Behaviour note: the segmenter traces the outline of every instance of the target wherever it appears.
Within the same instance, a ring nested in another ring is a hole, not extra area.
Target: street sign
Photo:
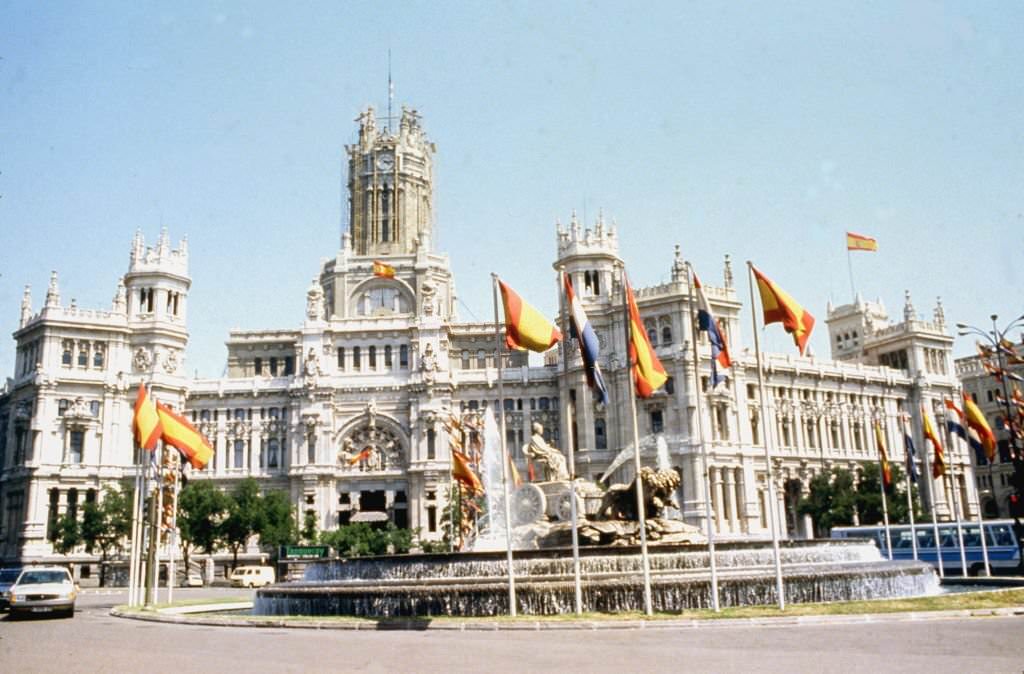
[[[328,558],[330,550],[329,546],[311,546],[289,545],[280,546],[279,560],[302,560]]]

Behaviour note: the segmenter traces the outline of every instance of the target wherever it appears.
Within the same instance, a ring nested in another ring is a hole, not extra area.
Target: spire
[[[734,280],[730,256],[729,254],[725,254],[724,259],[724,269],[723,273],[724,279],[724,287],[728,289],[733,288]]]
[[[158,240],[156,253],[159,259],[164,259],[168,257],[170,252],[170,245],[168,232],[166,227],[162,227],[160,235]]]
[[[23,327],[28,323],[32,316],[31,285],[26,285],[24,289],[21,305],[20,322],[19,327]]]
[[[572,210],[570,225],[571,236],[573,240],[578,240],[579,237],[580,227],[575,209]]]
[[[944,309],[940,295],[936,300],[936,306],[934,310],[934,321],[938,326],[943,327],[945,326],[945,320]]]
[[[604,231],[604,227],[603,208],[599,209],[596,223],[595,228],[595,233],[598,238],[602,238]]]
[[[916,313],[911,298],[910,290],[905,290],[905,295],[904,318],[907,322],[915,320]]]
[[[60,306],[60,295],[58,281],[58,275],[56,271],[52,271],[46,297],[45,304],[45,308],[55,308]]]

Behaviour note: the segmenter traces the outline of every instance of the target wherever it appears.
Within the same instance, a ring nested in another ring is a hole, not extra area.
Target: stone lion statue
[[[657,518],[662,516],[666,508],[670,506],[678,508],[675,498],[675,492],[681,482],[681,472],[679,468],[657,470],[647,467],[642,467],[639,478],[643,480],[644,512],[645,518]],[[636,478],[629,484],[619,484],[611,486],[603,497],[596,519],[638,521],[636,485]]]

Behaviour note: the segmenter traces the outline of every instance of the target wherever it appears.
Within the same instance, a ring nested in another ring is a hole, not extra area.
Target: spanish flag
[[[561,332],[536,309],[524,300],[506,284],[499,280],[505,317],[506,343],[509,349],[528,350],[541,353],[546,351],[561,339]]]
[[[934,450],[934,456],[932,468],[933,478],[938,478],[944,475],[946,471],[946,466],[943,447],[940,443],[923,404],[921,410],[922,415],[923,433],[927,441],[932,443]]]
[[[850,251],[856,250],[874,252],[878,250],[878,245],[876,239],[866,236],[850,232],[846,232],[847,249]]]
[[[396,271],[394,267],[380,260],[374,260],[372,264],[372,270],[374,275],[378,277],[389,278],[394,278]]]
[[[484,494],[484,487],[469,465],[469,458],[457,450],[451,449],[452,461],[452,477],[465,485],[477,494]]]
[[[876,443],[878,448],[880,459],[880,464],[883,482],[883,486],[887,489],[891,487],[892,479],[891,472],[884,436],[880,422],[875,422],[875,429]]]
[[[140,383],[134,408],[133,423],[133,429],[136,442],[138,446],[148,450],[153,450],[163,431],[163,427],[154,402],[148,395],[145,385]]]
[[[969,428],[976,432],[984,450],[987,458],[991,463],[995,458],[997,445],[995,435],[988,424],[985,416],[969,396],[965,393],[963,396],[964,410],[964,415]]]
[[[213,450],[209,443],[197,429],[183,417],[177,414],[164,404],[157,402],[157,409],[163,428],[163,438],[164,442],[178,448],[194,468],[201,469],[205,467],[213,456]]]
[[[630,330],[629,357],[634,379],[636,394],[642,398],[648,398],[667,381],[667,374],[651,345],[643,325],[631,286],[627,278],[626,283],[626,297],[628,308],[630,324]]]
[[[348,464],[351,466],[356,464],[363,460],[368,459],[373,449],[371,446],[367,446],[360,452],[353,457],[348,459]]]
[[[807,343],[815,322],[813,316],[808,312],[787,293],[766,277],[756,267],[750,266],[755,275],[761,300],[765,324],[781,322],[785,330],[792,335],[800,354],[804,355]]]

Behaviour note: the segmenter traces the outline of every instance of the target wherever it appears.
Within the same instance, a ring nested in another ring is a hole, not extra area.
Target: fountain
[[[263,588],[258,591],[253,612],[263,615],[339,615],[373,617],[424,616],[492,616],[509,614],[504,495],[498,431],[489,412],[484,419],[485,446],[481,477],[488,495],[488,524],[469,552],[409,555],[314,561],[307,566],[303,580]],[[655,611],[674,612],[712,606],[708,548],[700,531],[669,516],[680,473],[668,467],[667,445],[657,442],[658,470],[645,467],[630,485],[614,485],[604,492],[591,483],[576,480],[583,610],[593,612],[643,611],[644,593],[638,535],[636,480],[643,481],[650,553],[652,604]],[[567,547],[571,531],[566,499],[574,497],[563,464],[556,458],[543,466],[545,482],[522,485],[510,498],[518,611],[528,615],[563,615],[574,610],[574,570],[571,550]],[[930,564],[884,560],[875,544],[864,539],[784,541],[780,544],[787,604],[916,596],[938,593],[939,581]],[[776,603],[773,550],[765,541],[716,543],[720,606],[766,605]],[[552,449],[536,431],[527,450],[537,459]]]

